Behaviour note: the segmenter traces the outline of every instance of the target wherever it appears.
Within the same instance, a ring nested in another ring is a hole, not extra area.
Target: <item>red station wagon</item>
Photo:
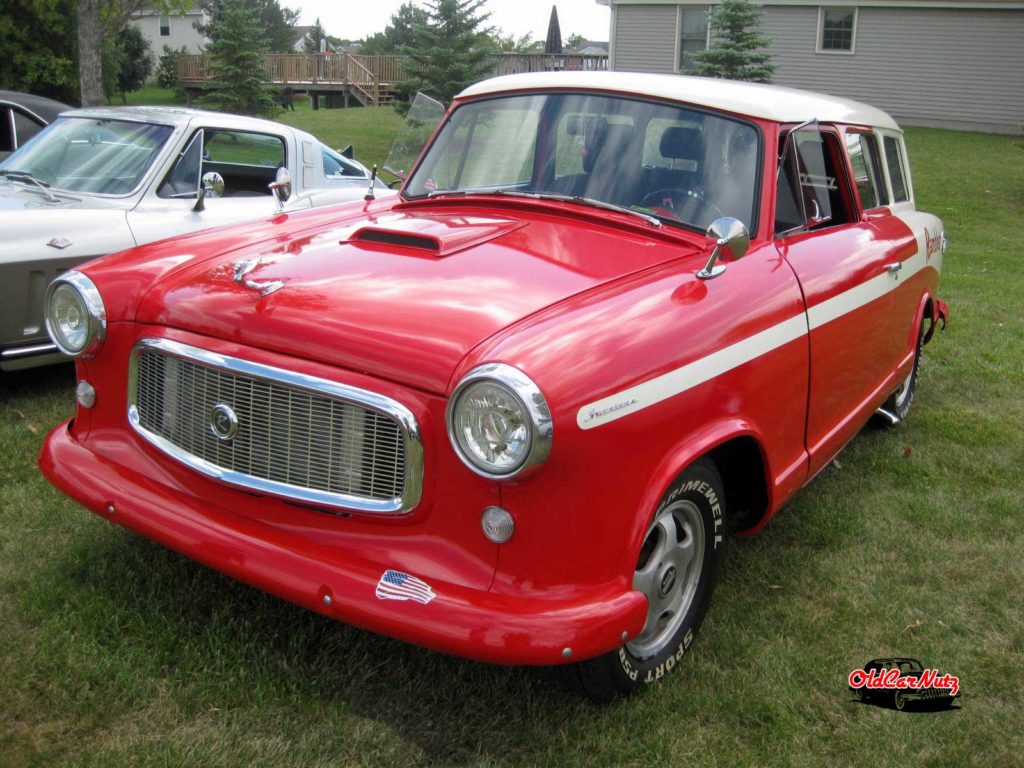
[[[459,94],[397,196],[299,213],[155,243],[98,260],[59,278],[48,291],[47,324],[55,344],[77,358],[77,412],[46,439],[39,463],[53,484],[94,512],[233,577],[341,621],[441,651],[505,665],[560,665],[573,686],[599,701],[638,689],[670,672],[690,646],[712,598],[727,531],[756,532],[877,413],[895,425],[911,407],[922,346],[948,311],[936,295],[946,239],[939,219],[916,210],[902,131],[888,115],[864,104],[785,88],[682,77],[612,73],[546,73],[489,79]]]

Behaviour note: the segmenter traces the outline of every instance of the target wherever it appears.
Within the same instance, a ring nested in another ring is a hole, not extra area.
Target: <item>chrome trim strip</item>
[[[347,511],[397,515],[407,513],[416,507],[422,496],[423,474],[423,444],[418,424],[413,414],[405,406],[389,397],[336,382],[220,354],[167,339],[144,338],[135,345],[131,353],[128,378],[128,421],[142,438],[181,463],[211,478],[246,489],[295,501]],[[382,413],[398,422],[402,430],[406,464],[402,497],[387,500],[372,500],[339,493],[331,493],[269,480],[222,468],[183,450],[168,440],[143,428],[137,406],[138,360],[141,352],[150,349],[211,368],[224,370],[288,386],[345,401]]]
[[[91,279],[76,269],[62,274],[51,282],[47,288],[44,300],[44,319],[47,332],[59,351],[73,357],[81,356],[86,359],[94,357],[104,341],[107,323],[105,309],[101,294]],[[76,352],[66,349],[62,346],[52,328],[51,307],[52,295],[62,282],[68,284],[78,292],[86,306],[89,314],[89,325],[87,339],[82,349]]]
[[[53,353],[58,351],[56,344],[50,343],[17,348],[8,349],[0,352],[0,357],[7,358],[16,358],[26,356],[48,353]]]
[[[550,452],[553,438],[553,424],[549,407],[539,387],[524,373],[518,369],[504,363],[491,363],[478,366],[463,377],[451,395],[446,410],[446,424],[449,440],[461,461],[476,474],[489,479],[503,480],[529,475],[545,462]],[[502,474],[488,472],[477,465],[462,452],[455,434],[454,425],[454,411],[460,397],[468,385],[482,380],[490,380],[502,385],[522,403],[530,417],[531,431],[530,448],[523,462],[512,470]]]

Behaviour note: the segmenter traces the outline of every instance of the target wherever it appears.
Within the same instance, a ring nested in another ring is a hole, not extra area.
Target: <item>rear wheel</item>
[[[922,323],[918,334],[912,368],[907,377],[890,396],[880,409],[887,415],[892,417],[888,420],[894,425],[902,421],[909,414],[915,394],[924,336],[923,332],[924,328]]]
[[[647,620],[641,632],[617,650],[596,658],[560,668],[566,682],[584,696],[598,702],[607,702],[621,695],[632,693],[660,680],[675,667],[689,648],[706,613],[720,572],[724,505],[722,483],[714,464],[708,459],[701,459],[685,470],[666,492],[657,508],[640,549],[633,577],[633,588],[646,596],[648,603]]]

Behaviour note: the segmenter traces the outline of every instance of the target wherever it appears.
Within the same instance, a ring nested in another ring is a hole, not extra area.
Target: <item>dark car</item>
[[[949,707],[960,695],[959,682],[955,677],[956,687],[952,688],[943,686],[951,677],[935,670],[928,670],[919,660],[911,658],[882,658],[869,661],[863,668],[863,673],[867,676],[873,673],[880,675],[889,670],[898,670],[897,679],[910,678],[918,685],[910,685],[904,688],[888,684],[883,687],[871,687],[867,685],[856,687],[850,684],[850,690],[860,702],[890,703],[898,710],[904,710],[909,702],[927,702]],[[928,676],[931,672],[932,683],[928,684]],[[922,682],[922,676],[927,677]]]
[[[24,144],[55,119],[62,112],[72,109],[69,105],[44,97],[10,91],[0,90],[0,160]]]

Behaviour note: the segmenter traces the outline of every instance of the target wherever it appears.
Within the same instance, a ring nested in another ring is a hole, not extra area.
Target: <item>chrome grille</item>
[[[413,419],[398,404],[374,393],[210,353],[164,340],[146,340],[134,350],[129,416],[137,431],[156,446],[202,472],[241,486],[305,501],[379,512],[407,511],[418,500],[419,478],[416,465],[420,452]],[[215,406],[227,406],[237,419],[237,433],[229,439],[216,436],[212,421]]]

